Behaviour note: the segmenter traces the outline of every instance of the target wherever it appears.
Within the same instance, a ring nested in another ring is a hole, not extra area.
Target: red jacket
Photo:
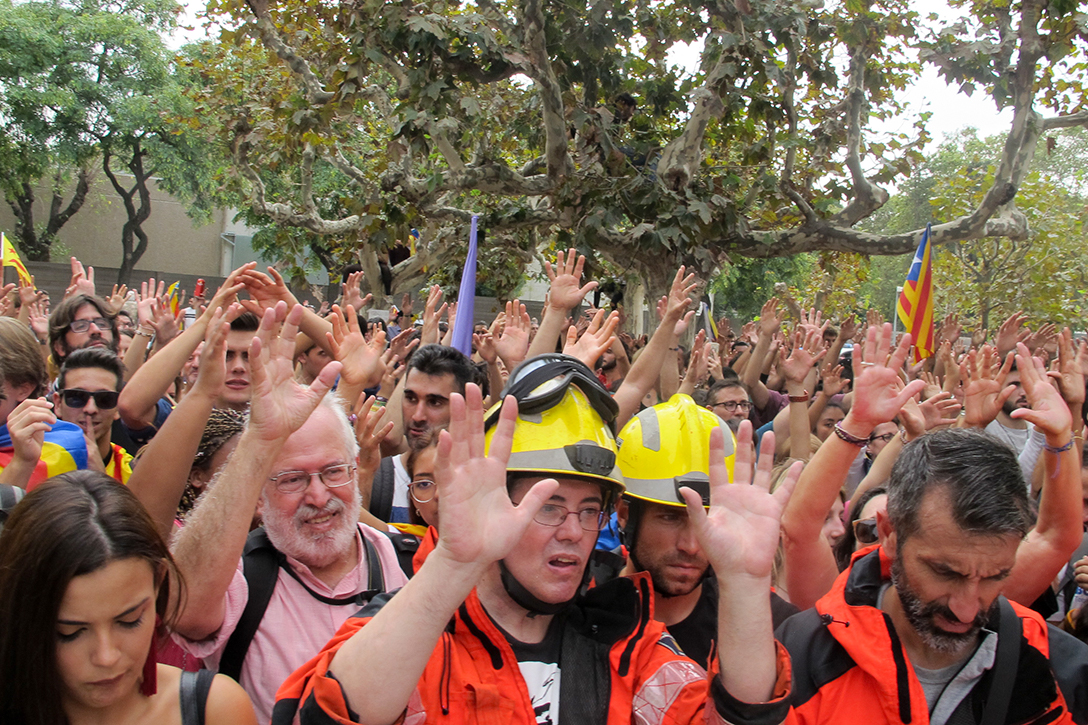
[[[736,704],[713,677],[713,687],[704,669],[683,655],[663,626],[652,619],[652,591],[648,575],[615,580],[590,590],[576,605],[558,616],[564,618],[561,670],[560,721],[567,724],[658,725],[704,722],[735,722],[740,719]],[[485,723],[491,725],[537,725],[532,705],[512,649],[473,593],[460,608],[435,649],[401,720],[406,723]],[[349,619],[325,649],[284,683],[278,692],[272,725],[288,724],[297,712],[301,723],[352,723],[339,682],[328,674],[329,664],[339,647],[375,615],[386,599],[376,600],[355,618]],[[774,703],[747,707],[749,711],[777,712],[776,723],[785,715],[790,673],[784,650],[780,650],[780,668]]]
[[[858,553],[847,570],[840,575],[831,591],[817,602],[815,608],[796,615],[781,626],[775,634],[789,652],[794,675],[789,722],[806,724],[901,723],[929,725],[929,714],[923,690],[889,618],[875,606],[880,589],[890,577],[890,562],[879,549],[872,548]],[[1088,684],[1088,647],[1051,627],[1036,613],[1012,602],[1022,630],[1019,658],[1006,723],[1084,723],[1085,707],[1084,689]],[[972,711],[975,722],[984,707],[994,670],[987,670],[963,701],[964,712]],[[987,628],[997,631],[997,615]]]

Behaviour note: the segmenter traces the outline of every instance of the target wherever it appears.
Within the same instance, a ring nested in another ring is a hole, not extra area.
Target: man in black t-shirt
[[[654,586],[654,618],[664,624],[685,654],[706,668],[717,637],[718,587],[707,557],[699,545],[678,488],[685,485],[703,494],[705,504],[709,504],[709,442],[711,430],[721,427],[726,444],[726,462],[732,478],[733,438],[731,431],[716,415],[696,405],[688,396],[676,395],[667,402],[645,410],[631,420],[619,435],[620,453],[618,461],[628,486],[618,513],[629,557],[625,573],[649,572]],[[799,610],[771,591],[774,627]]]

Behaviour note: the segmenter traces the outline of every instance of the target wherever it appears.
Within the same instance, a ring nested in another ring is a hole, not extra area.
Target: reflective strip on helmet
[[[589,442],[585,442],[557,449],[516,452],[511,453],[507,468],[511,471],[551,473],[568,473],[574,475],[586,475],[600,478],[615,485],[622,485],[623,477],[615,462],[615,456],[611,451]],[[574,456],[581,461],[574,460],[566,448],[579,449]],[[591,447],[595,451],[590,454]]]
[[[657,411],[654,406],[643,411],[637,416],[641,425],[642,446],[646,449],[656,452],[661,451],[661,438],[660,423]]]

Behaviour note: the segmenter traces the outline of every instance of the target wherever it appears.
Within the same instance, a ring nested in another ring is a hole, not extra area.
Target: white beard
[[[354,495],[350,504],[346,504],[338,497],[332,495],[323,510],[304,503],[291,515],[266,503],[262,510],[263,525],[270,541],[278,551],[293,558],[311,568],[322,568],[345,556],[349,546],[353,546],[357,528],[358,512],[361,507],[361,495],[357,487],[353,486]],[[315,535],[305,533],[305,520],[325,514],[340,512],[340,519],[336,527],[326,532]]]

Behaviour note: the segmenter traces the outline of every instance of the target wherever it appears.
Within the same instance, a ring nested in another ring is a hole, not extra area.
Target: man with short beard
[[[173,553],[187,586],[175,632],[181,645],[209,667],[234,676],[248,692],[263,723],[270,721],[276,689],[287,676],[317,653],[344,621],[377,593],[398,588],[406,582],[388,537],[358,522],[361,501],[355,473],[358,443],[341,404],[326,394],[340,371],[340,362],[329,362],[309,387],[298,383],[293,376],[292,353],[302,308],[296,305],[289,315],[283,302],[266,312],[249,350],[253,396],[249,420],[233,455],[191,513],[174,542]],[[265,528],[248,532],[254,510],[261,515]]]
[[[627,575],[643,572],[649,573],[653,585],[654,619],[664,624],[686,655],[707,668],[717,640],[718,582],[699,543],[678,488],[684,484],[702,493],[708,506],[710,432],[720,428],[726,447],[725,465],[733,478],[734,436],[723,420],[685,395],[677,395],[666,402],[642,411],[625,425],[618,438],[622,443],[618,460],[627,487],[617,512],[628,554]],[[772,621],[775,627],[799,610],[771,591]]]
[[[1013,451],[978,431],[951,429],[932,432],[905,446],[889,479],[887,514],[877,514],[880,545],[860,552],[815,608],[790,618],[775,634],[789,652],[793,665],[792,722],[815,723],[882,722],[976,723],[980,722],[1021,723],[1083,722],[1088,710],[1083,684],[1088,668],[1088,647],[1047,625],[1039,615],[1001,595],[1033,516]],[[1047,425],[1048,456],[1062,456],[1071,437],[1067,416],[1063,426]],[[1042,426],[1045,412],[1032,411]]]
[[[1029,441],[1033,428],[1030,422],[1022,418],[1013,418],[1011,414],[1017,409],[1029,407],[1026,393],[1020,382],[1020,375],[1014,364],[1009,371],[1005,379],[1005,386],[1014,386],[1014,390],[1003,402],[996,418],[985,427],[985,432],[992,437],[1005,443],[1018,455],[1022,452]]]

